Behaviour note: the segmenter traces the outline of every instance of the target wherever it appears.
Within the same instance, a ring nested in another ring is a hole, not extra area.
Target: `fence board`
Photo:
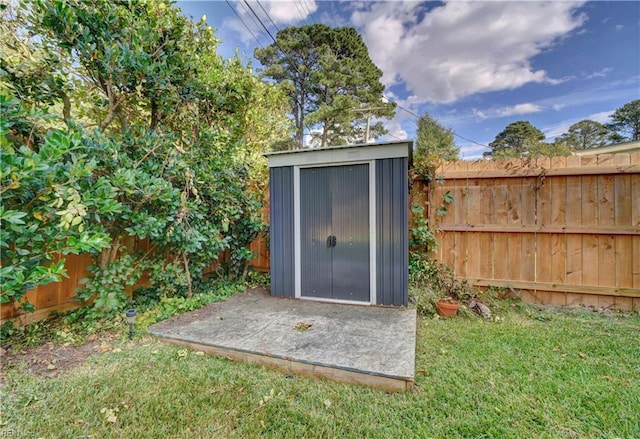
[[[522,249],[522,235],[517,233],[508,233],[508,255],[509,261],[507,279],[518,280],[523,279],[522,270],[523,263],[521,259],[523,254]]]
[[[535,281],[536,269],[535,259],[536,257],[535,251],[536,245],[536,236],[532,234],[523,234],[521,238],[520,267],[520,280],[530,280]]]
[[[536,196],[538,184],[538,178],[525,178],[527,179],[522,179],[520,191],[521,197],[520,210],[519,215],[521,219],[520,224],[528,226],[536,226]]]
[[[599,176],[597,185],[598,189],[598,225],[611,226],[615,224],[615,210],[614,201],[615,197],[614,192],[614,183],[613,181],[614,177],[610,175]]]
[[[615,237],[610,235],[608,236],[604,235],[598,237],[598,258],[599,258],[597,267],[598,275],[598,285],[605,286],[609,286],[613,287],[616,286],[615,279],[616,268],[615,251]]]
[[[574,202],[578,203],[582,202],[582,208],[581,223],[583,226],[588,225],[598,225],[597,216],[598,212],[596,198],[597,200],[597,177],[591,176],[582,176],[581,179],[582,184],[581,193],[581,198],[578,200],[574,200]]]
[[[615,212],[614,214],[616,226],[628,226],[632,225],[632,187],[631,183],[632,179],[630,175],[617,175],[614,179],[614,204]]]
[[[492,220],[494,224],[508,224],[510,221],[510,216],[514,210],[511,205],[510,200],[509,180],[505,179],[496,179],[493,183],[494,190],[493,203],[494,203]]]
[[[443,262],[449,266],[453,266],[454,262],[455,252],[455,241],[452,233],[439,233],[440,243],[439,249],[440,258]]]
[[[490,224],[495,223],[494,218],[494,209],[493,196],[494,190],[493,179],[488,181],[481,181],[480,184],[479,198],[476,198],[477,203],[475,208],[479,210],[480,215],[479,222],[482,224]]]
[[[466,272],[466,277],[475,277],[480,276],[481,272],[480,269],[480,262],[481,256],[479,252],[480,244],[480,233],[467,233],[467,249]]]
[[[583,266],[582,285],[598,285],[598,276],[599,272],[598,268],[599,254],[598,248],[599,242],[598,236],[594,235],[586,235],[582,237],[583,249],[582,254]]]
[[[550,262],[551,268],[550,277],[550,281],[554,283],[564,284],[566,281],[567,246],[566,241],[567,235],[554,234],[550,235],[551,239],[551,245]]]
[[[616,236],[614,240],[615,242],[615,285],[622,287],[631,288],[633,287],[633,263],[632,242],[628,237],[620,236]]]
[[[583,281],[582,277],[583,271],[583,264],[582,251],[583,245],[582,240],[582,236],[578,235],[570,235],[566,237],[566,254],[567,258],[566,263],[566,283],[573,285],[582,285]]]
[[[633,261],[633,269],[632,273],[633,281],[633,288],[640,289],[640,236],[632,236],[632,245],[633,249],[632,253]],[[640,305],[640,297],[637,304]]]
[[[565,208],[565,224],[568,226],[582,226],[582,181],[580,177],[566,179],[566,192],[564,200]]]
[[[480,233],[478,238],[479,244],[478,252],[476,253],[479,260],[479,273],[483,275],[486,273],[490,275],[490,277],[494,278],[494,260],[499,256],[494,253],[494,233]]]
[[[509,266],[510,258],[509,239],[512,234],[504,233],[493,233],[494,241],[494,253],[493,262],[494,266],[493,277],[497,279],[509,279]]]
[[[552,224],[552,182],[552,178],[546,178],[544,179],[540,178],[537,187],[537,194],[536,213],[535,224],[542,226],[548,226]]]
[[[555,226],[562,225],[566,225],[566,186],[567,178],[555,177],[550,179],[551,193],[551,214],[550,223]]]
[[[454,186],[453,192],[454,202],[452,208],[454,215],[454,223],[461,224],[466,224],[468,221],[467,217],[468,205],[468,195],[467,180],[453,180]]]
[[[456,250],[455,251],[456,258],[454,261],[453,268],[455,273],[460,273],[460,276],[466,277],[468,256],[467,252],[468,246],[468,237],[466,233],[452,232],[456,234],[455,235]]]
[[[537,240],[536,245],[536,252],[535,256],[536,260],[536,271],[534,280],[537,282],[551,282],[551,259],[549,256],[551,253],[551,235],[543,234],[536,236]]]

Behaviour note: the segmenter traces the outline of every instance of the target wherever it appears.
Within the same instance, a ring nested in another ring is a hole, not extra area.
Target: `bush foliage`
[[[226,249],[231,256],[220,275],[231,278],[244,278],[251,255],[246,245],[266,230],[261,212],[266,168],[260,153],[287,133],[283,94],[258,80],[238,58],[224,60],[216,54],[217,38],[204,21],[193,23],[168,1],[91,3],[78,0],[34,0],[5,6],[0,43],[0,103],[3,115],[0,130],[0,202],[2,303],[20,302],[27,311],[33,307],[23,299],[28,289],[62,279],[65,254],[92,253],[95,262],[79,299],[91,300],[98,316],[121,310],[126,300],[124,292],[146,270],[153,286],[168,296],[192,296],[198,289],[203,271]],[[151,250],[144,253],[134,251],[135,240],[148,240]]]

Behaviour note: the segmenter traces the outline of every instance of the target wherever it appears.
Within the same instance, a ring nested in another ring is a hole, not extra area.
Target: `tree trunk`
[[[302,149],[304,144],[304,106],[306,97],[304,91],[301,94],[299,106],[299,124],[297,128],[297,137],[296,141],[297,145],[296,144],[297,149]]]
[[[323,123],[323,129],[321,143],[321,147],[323,147],[327,146],[327,144],[328,130],[329,122],[326,118]]]
[[[100,257],[99,267],[103,271],[108,265],[112,263],[116,260],[121,243],[117,237],[112,237],[112,241],[110,246],[102,250]]]
[[[193,294],[192,287],[192,281],[190,272],[189,267],[189,261],[187,256],[185,252],[182,255],[186,278],[187,286],[187,298],[191,298]]]
[[[151,101],[151,117],[150,126],[151,130],[155,130],[159,120],[159,110],[157,102],[154,98]]]
[[[71,118],[71,103],[69,98],[67,94],[63,92],[62,96],[63,104],[63,117],[66,124],[69,125]]]

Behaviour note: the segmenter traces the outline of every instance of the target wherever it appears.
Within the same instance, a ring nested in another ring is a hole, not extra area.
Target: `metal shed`
[[[404,306],[408,301],[408,165],[412,148],[412,142],[386,143],[343,146],[271,153],[267,155],[270,171],[270,243],[271,295],[276,296],[346,303]]]

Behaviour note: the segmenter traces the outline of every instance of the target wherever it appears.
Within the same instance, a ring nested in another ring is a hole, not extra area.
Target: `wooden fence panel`
[[[437,196],[450,190],[455,198],[446,216],[430,215],[430,221],[441,230],[442,244],[436,256],[452,266],[456,275],[480,286],[510,287],[523,291],[523,297],[533,302],[575,306],[579,305],[613,307],[624,309],[640,309],[640,153],[591,156],[466,162],[463,166],[446,164],[436,172],[445,181]],[[430,204],[437,207],[441,200],[436,197]]]

